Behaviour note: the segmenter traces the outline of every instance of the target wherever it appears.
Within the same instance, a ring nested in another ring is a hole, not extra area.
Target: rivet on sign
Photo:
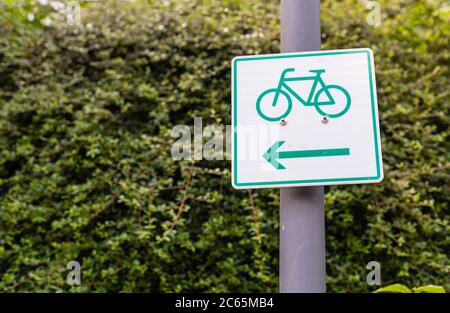
[[[322,118],[322,123],[325,124],[329,122],[329,120],[326,116]]]
[[[284,119],[283,118],[280,122],[281,126],[285,126],[287,123],[288,122]]]

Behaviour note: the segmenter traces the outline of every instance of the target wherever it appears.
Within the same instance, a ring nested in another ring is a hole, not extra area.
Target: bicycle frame
[[[315,76],[297,77],[285,78],[286,73],[296,70],[293,68],[288,68],[283,71],[281,75],[277,90],[281,90],[282,86],[283,87],[298,100],[305,106],[326,105],[331,105],[336,104],[332,96],[326,87],[326,85],[321,77],[321,72],[317,72]],[[299,95],[290,87],[285,83],[291,81],[306,81],[309,80],[314,80],[313,84],[310,90],[307,101],[306,101]],[[314,91],[316,90],[317,84],[320,84],[320,87],[323,88],[329,100],[324,102],[313,102]],[[279,91],[275,94],[274,100],[271,106],[276,106],[278,99],[279,95]]]

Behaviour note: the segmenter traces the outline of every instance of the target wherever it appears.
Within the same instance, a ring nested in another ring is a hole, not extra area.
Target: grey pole
[[[325,230],[324,207],[324,189],[322,185],[315,187],[299,187],[281,188],[280,201],[280,292],[300,292],[321,293],[326,292],[325,271]],[[320,0],[281,0],[281,52],[293,52],[313,50],[320,50],[321,35],[320,28]]]

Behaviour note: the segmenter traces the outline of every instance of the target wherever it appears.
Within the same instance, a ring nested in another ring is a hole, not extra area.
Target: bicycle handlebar
[[[284,70],[283,70],[282,74],[284,75],[285,74],[288,72],[296,71],[295,70],[295,68],[288,68]]]

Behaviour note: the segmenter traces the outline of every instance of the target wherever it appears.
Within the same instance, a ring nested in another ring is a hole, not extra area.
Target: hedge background
[[[83,6],[81,27],[70,26],[50,8],[30,0],[21,9],[14,0],[3,2],[0,20],[0,291],[150,291],[205,291],[276,292],[278,283],[278,190],[236,191],[230,185],[230,161],[171,161],[171,127],[178,124],[192,125],[194,116],[202,116],[204,125],[230,123],[230,60],[234,55],[279,52],[279,2],[262,0],[111,2]],[[367,11],[363,3],[356,0],[322,1],[322,49],[369,47],[375,52],[385,178],[382,184],[330,187],[326,192],[327,282],[329,292],[367,292],[376,289],[366,285],[366,263],[373,260],[381,262],[383,284],[402,283],[411,286],[430,284],[442,285],[449,291],[449,128],[449,56],[450,20],[445,1],[381,0],[381,26],[375,27],[366,24]],[[82,283],[79,288],[66,285],[66,264],[72,260],[80,261],[82,269]],[[31,23],[26,16],[34,11],[34,19]],[[45,27],[48,16],[53,22]]]

